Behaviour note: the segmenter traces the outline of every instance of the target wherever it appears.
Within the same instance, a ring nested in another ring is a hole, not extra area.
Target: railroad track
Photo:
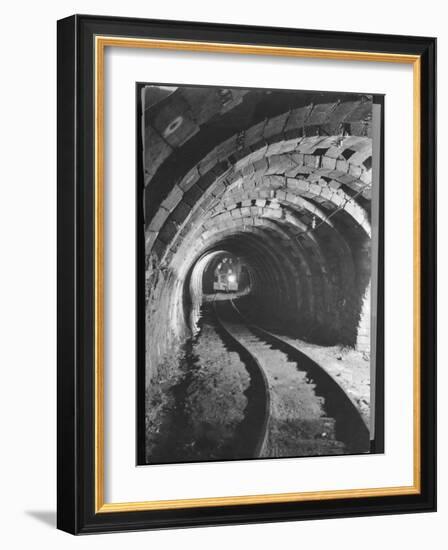
[[[368,430],[356,408],[341,388],[322,368],[293,346],[279,337],[247,321],[232,300],[213,303],[217,322],[238,348],[247,368],[254,386],[252,393],[259,400],[258,413],[251,418],[254,457],[309,456],[368,452],[370,448],[370,439]]]

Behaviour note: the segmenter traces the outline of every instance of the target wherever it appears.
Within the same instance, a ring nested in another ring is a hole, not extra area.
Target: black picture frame
[[[75,15],[58,22],[58,301],[58,419],[57,524],[59,529],[75,534],[212,525],[221,525],[436,511],[436,503],[436,135],[436,42],[434,38],[213,24],[80,15]],[[94,45],[96,36],[113,36],[293,48],[414,56],[419,59],[420,75],[420,175],[420,305],[419,330],[420,338],[420,417],[421,435],[419,439],[420,473],[419,491],[412,494],[395,494],[252,504],[218,505],[170,509],[98,510],[95,420],[96,401],[95,382],[95,226],[95,66]]]

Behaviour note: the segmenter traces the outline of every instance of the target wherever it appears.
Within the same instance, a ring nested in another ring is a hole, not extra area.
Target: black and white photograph
[[[120,550],[127,544],[134,550],[272,550],[283,544],[329,550],[439,549],[448,521],[448,441],[437,434],[448,422],[448,400],[436,398],[448,382],[448,348],[436,343],[448,330],[448,263],[445,168],[437,159],[448,147],[443,121],[448,118],[448,39],[442,1],[403,4],[379,0],[372,7],[356,0],[270,3],[187,1],[152,2],[105,0],[39,3],[23,0],[4,4],[2,34],[2,212],[1,326],[2,390],[1,516],[3,548],[59,550]]]
[[[139,295],[139,306],[144,315],[144,360],[140,381],[139,463],[148,464],[354,454],[382,452],[381,424],[381,398],[376,324],[378,300],[381,99],[368,94],[154,84],[139,84],[140,156],[143,184],[139,187],[144,235],[144,289]]]

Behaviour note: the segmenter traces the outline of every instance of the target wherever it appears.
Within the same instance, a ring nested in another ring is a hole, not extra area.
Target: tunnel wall
[[[367,348],[366,334],[368,330],[366,304],[370,273],[370,216],[372,148],[370,135],[371,101],[367,98],[319,103],[319,94],[308,104],[282,113],[236,132],[221,143],[209,143],[209,149],[194,166],[188,166],[188,146],[183,159],[182,152],[189,140],[200,140],[201,126],[196,125],[190,137],[186,134],[158,155],[157,148],[152,150],[158,170],[154,173],[147,171],[147,183],[159,182],[158,175],[173,156],[184,169],[181,175],[165,181],[164,197],[158,209],[148,209],[145,239],[148,262],[147,275],[147,351],[152,365],[188,334],[188,316],[185,310],[184,286],[193,265],[204,253],[221,248],[240,255],[253,267],[254,289],[261,319],[266,323],[279,320],[297,336],[327,344],[339,344]],[[151,140],[152,125],[146,124],[146,137]],[[176,111],[178,117],[183,108],[179,105]]]

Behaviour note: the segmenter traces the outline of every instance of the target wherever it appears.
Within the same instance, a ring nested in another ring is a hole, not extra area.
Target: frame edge
[[[77,350],[80,344],[76,328],[81,297],[77,292],[77,255],[78,249],[77,232],[82,231],[76,198],[77,192],[78,122],[78,70],[80,70],[77,52],[79,47],[78,32],[81,23],[92,23],[131,21],[127,18],[113,18],[97,16],[73,16],[58,21],[58,297],[58,528],[73,534],[149,529],[254,523],[357,516],[393,514],[436,510],[435,495],[435,338],[435,297],[435,124],[435,38],[409,37],[424,62],[421,86],[422,94],[421,109],[423,120],[421,131],[422,144],[427,139],[421,167],[422,182],[422,291],[429,302],[422,307],[421,327],[422,345],[421,356],[426,371],[422,377],[424,398],[421,415],[422,422],[430,432],[421,444],[426,466],[422,480],[423,492],[412,501],[390,500],[382,505],[364,502],[358,506],[340,501],[332,501],[344,507],[340,513],[330,506],[314,512],[294,510],[267,507],[263,510],[251,504],[252,510],[236,507],[232,510],[212,509],[199,509],[196,516],[182,509],[176,518],[170,514],[156,513],[151,518],[138,512],[95,514],[83,507],[90,494],[83,494],[86,488],[82,465],[83,457],[77,453],[89,453],[90,449],[83,448],[77,415],[82,409],[82,397],[78,383]],[[282,29],[219,25],[227,31],[242,32],[281,31]],[[164,21],[164,25],[175,24],[207,29],[207,23],[191,24],[186,22]],[[318,34],[339,34],[339,40],[352,33],[335,33],[331,31],[311,31]],[[156,20],[132,20],[154,25]],[[391,39],[398,40],[399,36],[382,37]],[[430,285],[425,292],[425,284]],[[434,467],[433,475],[429,470]]]
[[[57,22],[57,211],[57,417],[57,528],[72,534],[79,532],[78,490],[77,411],[77,388],[76,375],[77,371],[76,348],[77,343],[76,328],[77,308],[76,285],[76,241],[77,219],[76,207],[77,147],[77,30],[78,16],[71,16]]]

